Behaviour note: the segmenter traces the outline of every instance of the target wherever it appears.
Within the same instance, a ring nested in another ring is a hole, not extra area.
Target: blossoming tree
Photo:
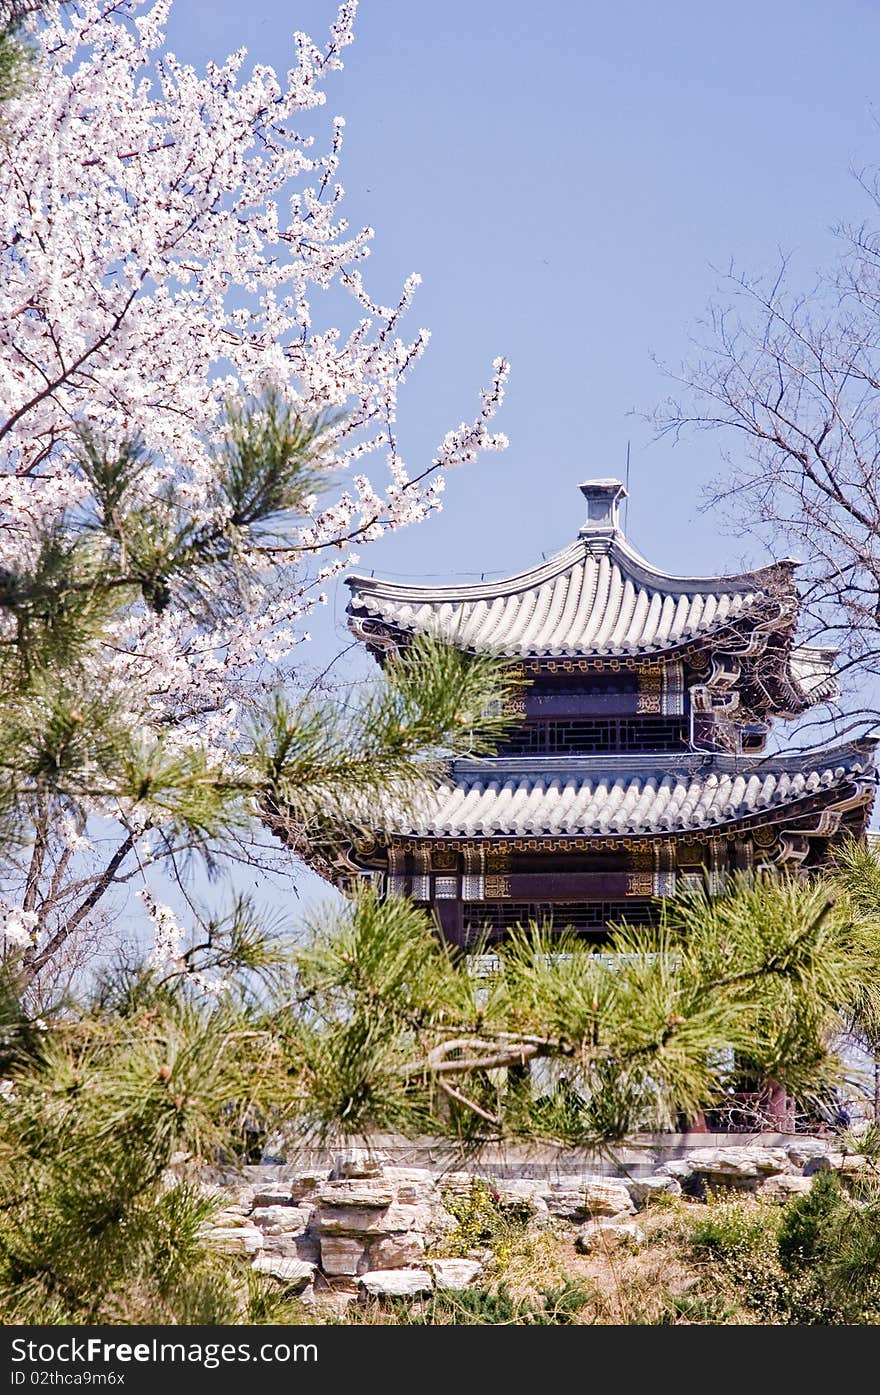
[[[338,175],[345,123],[336,117],[323,150],[299,128],[325,101],[324,84],[352,40],[357,0],[342,3],[323,48],[298,32],[288,73],[257,65],[246,75],[243,49],[199,75],[163,47],[170,0],[81,0],[42,13],[32,32],[35,60],[29,81],[3,105],[0,168],[0,650],[4,698],[0,724],[0,802],[6,847],[17,841],[5,873],[5,941],[36,970],[49,964],[91,920],[119,876],[135,873],[166,944],[176,938],[147,884],[148,858],[229,829],[229,794],[254,793],[281,745],[292,759],[294,728],[353,755],[377,709],[349,714],[348,743],[311,708],[306,717],[276,704],[270,716],[254,716],[255,696],[274,688],[329,580],[355,558],[351,548],[438,510],[446,470],[507,443],[490,425],[502,397],[508,365],[499,358],[475,419],[448,432],[431,460],[409,470],[394,428],[398,390],[429,342],[425,329],[405,337],[401,326],[420,279],[411,275],[395,305],[377,304],[362,277],[374,230],[347,226]],[[419,741],[452,740],[458,708],[446,703],[439,727],[413,729],[405,760],[415,759]],[[287,769],[287,799],[309,787],[300,752],[297,778]],[[383,713],[396,731],[401,721],[400,692]],[[356,774],[370,782],[366,756]]]

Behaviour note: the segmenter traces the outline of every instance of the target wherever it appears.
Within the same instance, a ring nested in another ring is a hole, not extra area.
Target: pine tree
[[[390,670],[381,691],[360,702],[309,684],[300,657],[304,624],[359,543],[426,517],[439,506],[444,470],[504,444],[488,427],[502,396],[507,365],[500,359],[475,421],[446,434],[431,460],[410,475],[393,424],[399,386],[427,345],[426,331],[406,345],[398,335],[419,278],[409,278],[396,305],[375,305],[360,272],[373,229],[346,234],[336,177],[345,124],[338,120],[323,156],[299,130],[299,116],[316,108],[352,37],[356,4],[342,3],[323,49],[297,34],[294,65],[282,76],[260,65],[245,79],[239,54],[197,76],[164,50],[165,3],[75,5],[7,0],[0,17],[0,315],[6,327],[0,353],[0,941],[34,995],[48,997],[105,946],[107,921],[132,909],[126,892],[138,886],[155,930],[167,938],[173,915],[162,903],[161,871],[180,881],[195,858],[212,874],[228,858],[264,866],[261,814],[293,845],[311,845],[327,816],[353,822],[381,785],[407,797],[431,778],[439,749],[469,749],[494,727],[483,708],[491,671],[425,650]],[[348,338],[318,324],[320,296],[338,286],[357,316]],[[372,484],[364,469],[378,451],[388,479]],[[162,76],[154,85],[141,80],[146,66]]]
[[[663,1127],[722,1098],[737,1054],[797,1093],[835,1079],[834,1029],[858,1016],[867,1023],[880,990],[877,911],[851,884],[740,879],[719,899],[694,889],[667,903],[657,931],[621,926],[599,953],[559,927],[521,926],[486,971],[448,952],[427,915],[409,902],[365,892],[315,925],[299,944],[246,901],[185,927],[143,887],[157,942],[53,999],[53,969],[128,868],[199,853],[208,863],[249,829],[267,824],[316,863],[345,835],[355,841],[381,810],[419,800],[454,754],[492,752],[515,683],[504,665],[422,639],[388,661],[375,685],[351,696],[299,695],[271,665],[238,666],[236,644],[277,634],[280,613],[300,620],[320,579],[303,574],[302,558],[424,514],[432,500],[396,457],[384,502],[359,475],[357,493],[318,507],[348,427],[338,405],[272,387],[227,394],[224,411],[207,422],[185,398],[187,460],[112,419],[113,375],[126,365],[113,357],[98,372],[101,411],[79,381],[73,421],[40,388],[6,420],[17,451],[5,478],[16,487],[0,581],[0,852],[19,895],[7,898],[0,1021],[0,1314],[6,1322],[271,1321],[282,1309],[205,1245],[211,1206],[199,1184],[204,1165],[244,1159],[251,1119],[289,1141],[368,1136],[377,1129],[433,1134],[461,1152],[500,1138],[545,1138],[610,1149],[639,1129]],[[410,357],[392,336],[399,310],[389,313],[368,356],[357,341],[344,350],[364,412],[389,397]],[[451,433],[426,475],[495,442],[485,431],[503,381],[502,371],[474,429]],[[8,97],[32,75],[11,20],[0,48],[0,80]],[[112,855],[84,873],[82,845],[101,818],[119,832]],[[321,382],[334,353],[317,337],[309,364]],[[45,488],[38,466],[61,455],[60,491]],[[351,15],[344,12],[334,42],[348,42]],[[164,441],[156,416],[144,410],[143,425]],[[527,1065],[543,1094],[522,1084]],[[113,27],[112,6],[94,22]]]

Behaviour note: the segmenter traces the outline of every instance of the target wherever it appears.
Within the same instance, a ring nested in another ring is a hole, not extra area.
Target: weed
[[[545,1290],[534,1300],[515,1296],[505,1282],[493,1287],[478,1287],[456,1292],[438,1290],[420,1305],[413,1305],[405,1300],[391,1300],[358,1313],[355,1322],[374,1322],[378,1317],[392,1325],[432,1326],[437,1325],[526,1325],[530,1326],[571,1325],[577,1322],[580,1314],[590,1301],[592,1296],[589,1288],[567,1279],[559,1288]]]
[[[654,1325],[666,1326],[671,1325],[722,1325],[729,1322],[736,1312],[736,1306],[725,1302],[719,1295],[688,1292],[683,1294],[666,1296],[660,1313],[656,1319]]]
[[[445,1193],[444,1203],[448,1211],[455,1217],[456,1227],[446,1235],[437,1252],[441,1256],[465,1256],[475,1251],[490,1250],[496,1261],[502,1264],[509,1259],[513,1248],[521,1241],[533,1212],[528,1202],[519,1201],[507,1202],[502,1200],[498,1191],[482,1179],[472,1179],[468,1192],[464,1195]]]
[[[691,1243],[697,1256],[709,1256],[720,1259],[741,1257],[765,1250],[768,1237],[775,1239],[776,1213],[763,1210],[759,1212],[739,1200],[719,1199],[711,1196],[707,1197],[706,1209],[691,1229]]]

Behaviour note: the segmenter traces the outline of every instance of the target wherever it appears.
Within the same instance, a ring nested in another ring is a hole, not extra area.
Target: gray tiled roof
[[[834,661],[838,651],[834,649],[799,645],[790,650],[788,672],[796,687],[811,705],[833,701],[840,697],[840,689],[834,670]]]
[[[799,601],[789,558],[757,570],[730,576],[677,577],[656,569],[628,543],[619,525],[619,501],[627,492],[617,480],[590,480],[579,486],[588,501],[589,515],[575,542],[543,563],[506,579],[466,585],[421,586],[356,575],[345,578],[351,592],[348,611],[354,631],[369,641],[377,626],[399,634],[431,633],[467,650],[491,652],[513,658],[644,657],[667,655],[692,643],[715,642],[722,653],[756,655],[772,630],[782,638],[773,669],[761,679],[777,710],[793,716],[815,704],[836,700],[840,694],[832,667],[836,650],[791,644]],[[759,643],[751,649],[752,630]]]
[[[796,805],[824,792],[840,791],[842,796],[856,784],[871,794],[876,780],[872,742],[860,742],[807,755],[794,754],[752,759],[722,755],[640,756],[495,759],[455,762],[450,774],[415,814],[389,830],[403,835],[452,837],[511,836],[626,836],[706,830],[784,808],[796,812]]]
[[[758,609],[765,611],[781,591],[793,595],[788,563],[733,577],[680,578],[655,570],[618,535],[582,538],[541,565],[504,580],[473,585],[435,587],[407,585],[356,575],[346,578],[351,591],[350,614],[370,617],[407,632],[431,632],[467,649],[497,651],[511,656],[636,655],[655,654],[719,630]]]

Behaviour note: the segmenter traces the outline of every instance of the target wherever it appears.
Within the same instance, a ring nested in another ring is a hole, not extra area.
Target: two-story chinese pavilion
[[[378,658],[421,633],[439,635],[465,650],[503,655],[530,681],[518,703],[518,723],[495,758],[454,760],[438,789],[417,814],[383,821],[337,865],[341,884],[358,872],[383,879],[388,894],[405,894],[432,909],[447,940],[464,947],[531,919],[548,919],[600,939],[610,921],[648,922],[661,898],[689,879],[706,877],[718,889],[728,869],[819,867],[835,839],[864,832],[876,785],[871,741],[810,752],[766,752],[770,725],[837,698],[832,651],[796,642],[799,601],[790,559],[739,576],[686,578],[659,572],[626,541],[618,517],[624,487],[614,479],[581,484],[588,515],[574,543],[541,564],[502,581],[435,587],[403,585],[364,575],[348,577],[350,628]]]

